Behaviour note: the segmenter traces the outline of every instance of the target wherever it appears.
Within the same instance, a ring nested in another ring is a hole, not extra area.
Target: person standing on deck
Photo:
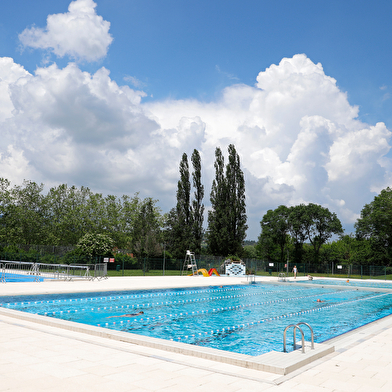
[[[294,276],[294,280],[295,278],[296,280],[297,270],[296,264],[293,269]]]

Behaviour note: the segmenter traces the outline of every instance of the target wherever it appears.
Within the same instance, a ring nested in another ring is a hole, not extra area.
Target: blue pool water
[[[339,279],[327,278],[329,279],[297,280],[299,281],[289,281],[290,284],[304,284],[302,283],[310,284],[335,286],[340,285],[338,286],[343,286],[349,288],[349,287],[368,288],[381,289],[385,288],[388,289],[392,289],[392,281],[385,281],[363,280],[353,280],[349,278]]]
[[[22,311],[118,330],[225,350],[256,356],[273,350],[282,351],[283,332],[286,326],[300,322],[310,323],[314,331],[315,342],[321,342],[391,314],[392,310],[392,292],[365,291],[312,285],[306,286],[280,284],[255,284],[251,285],[182,289],[79,294],[67,295],[0,297],[1,306]],[[304,327],[305,339],[310,340],[309,331]],[[137,313],[141,310],[145,313],[134,317],[125,315]],[[287,335],[289,347],[292,333]]]
[[[13,274],[6,273],[2,273],[0,276],[0,281],[3,282],[29,282],[38,281],[42,282],[44,279],[35,275],[30,275],[11,273]]]

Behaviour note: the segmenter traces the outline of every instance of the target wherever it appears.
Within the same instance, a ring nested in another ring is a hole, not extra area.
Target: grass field
[[[144,272],[140,269],[134,269],[130,270],[123,270],[125,271],[119,270],[121,271],[112,270],[108,271],[108,276],[162,276],[163,274],[162,270],[151,270]],[[177,276],[181,275],[181,271],[177,270],[165,270],[164,276]]]
[[[144,272],[140,269],[134,269],[130,270],[119,271],[113,270],[108,271],[108,276],[163,276],[163,270],[151,270]],[[351,275],[349,276],[341,274],[334,274],[334,275],[322,273],[316,273],[311,276],[322,277],[336,278],[365,279],[390,280],[392,280],[392,275],[369,276]],[[178,270],[165,270],[164,275],[167,276],[180,276],[182,271]],[[268,272],[258,271],[256,275],[259,276],[271,276]],[[272,276],[278,277],[278,272],[272,272]],[[290,272],[287,277],[291,277],[294,275]],[[305,275],[298,274],[299,278],[300,277]]]

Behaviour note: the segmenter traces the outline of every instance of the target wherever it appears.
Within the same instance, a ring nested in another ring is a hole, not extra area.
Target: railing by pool
[[[82,265],[47,264],[41,263],[22,262],[14,261],[0,261],[0,282],[15,281],[35,281],[37,282],[45,280],[84,280],[103,279],[107,278],[107,264],[105,263],[100,264]]]

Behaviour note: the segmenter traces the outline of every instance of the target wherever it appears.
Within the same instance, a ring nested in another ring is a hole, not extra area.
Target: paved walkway
[[[336,352],[286,376],[257,371],[146,347],[40,324],[0,314],[0,391],[70,391],[74,392],[81,391],[141,391],[234,392],[257,391],[345,392],[356,391],[361,392],[392,391],[392,317],[386,318],[336,341],[335,346]],[[133,278],[111,278],[105,281],[83,282],[8,283],[0,285],[0,295],[88,291],[175,287],[204,286],[208,284],[230,284],[239,283],[239,278],[151,277]]]

